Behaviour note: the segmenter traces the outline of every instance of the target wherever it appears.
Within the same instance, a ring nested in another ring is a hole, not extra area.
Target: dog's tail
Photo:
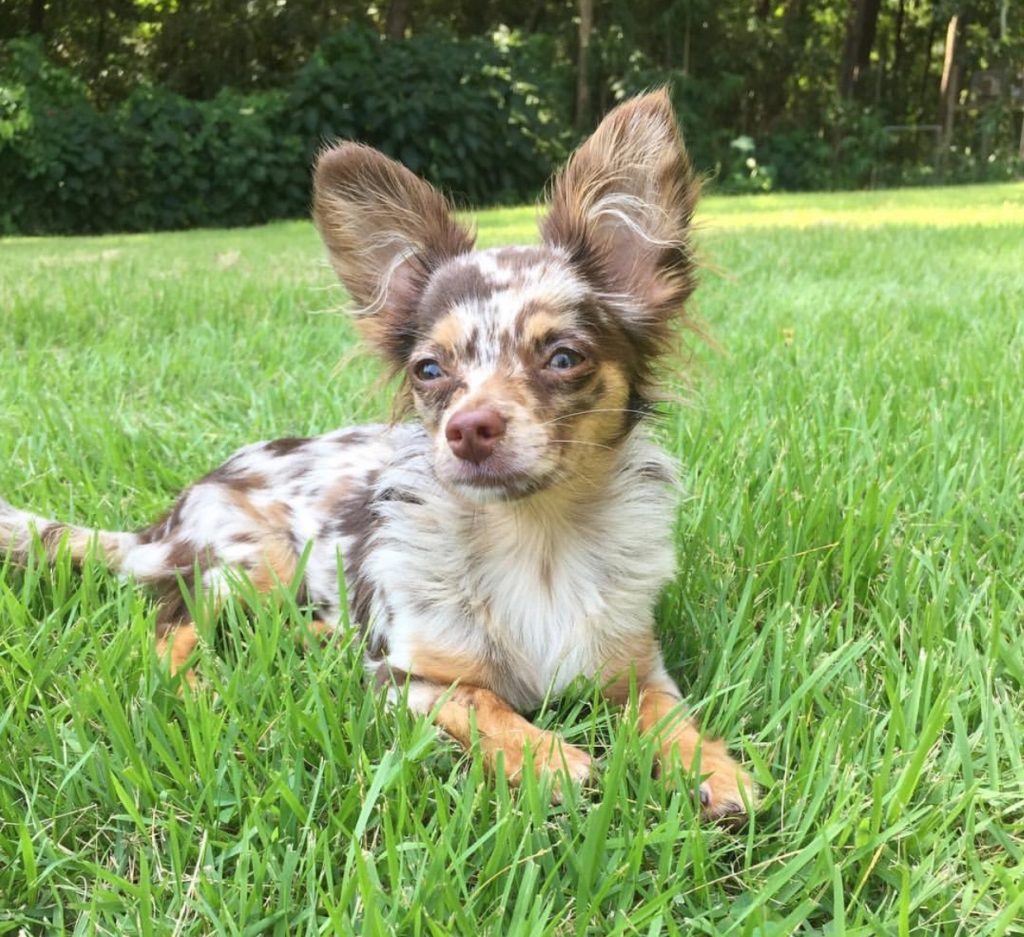
[[[31,551],[37,537],[51,562],[56,559],[63,546],[75,563],[82,563],[89,554],[118,572],[124,568],[126,558],[140,543],[139,534],[109,531],[78,526],[46,518],[14,507],[0,497],[0,563],[8,554],[17,562],[24,562]]]

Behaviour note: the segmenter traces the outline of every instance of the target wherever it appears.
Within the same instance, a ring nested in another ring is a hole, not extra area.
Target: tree
[[[590,113],[589,47],[593,28],[594,6],[593,0],[579,0],[579,21],[575,121],[575,125],[578,130],[584,129],[589,125]]]
[[[838,84],[838,90],[841,97],[850,98],[854,96],[859,81],[869,66],[871,53],[874,46],[881,3],[881,0],[850,0],[846,32]]]
[[[947,26],[943,67],[939,91],[940,108],[939,122],[942,127],[941,143],[942,153],[948,150],[952,138],[959,87],[959,64],[957,59],[960,18],[959,12],[955,12],[950,18]]]

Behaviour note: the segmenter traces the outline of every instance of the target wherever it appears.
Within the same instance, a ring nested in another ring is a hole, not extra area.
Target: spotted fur
[[[655,364],[683,319],[682,307],[694,285],[688,231],[697,189],[666,94],[660,92],[628,102],[612,112],[554,182],[541,245],[478,251],[441,196],[401,165],[366,147],[343,142],[320,155],[315,174],[314,215],[335,270],[357,304],[355,314],[366,337],[404,378],[417,420],[252,444],[185,490],[167,515],[136,534],[92,531],[37,517],[0,502],[0,544],[23,556],[35,533],[51,558],[64,543],[77,560],[93,549],[112,567],[161,593],[157,645],[175,670],[186,669],[198,637],[182,594],[181,581],[218,601],[241,573],[262,593],[291,583],[326,633],[345,619],[338,585],[341,562],[351,619],[367,634],[367,669],[396,699],[404,682],[408,704],[469,745],[474,723],[487,761],[502,762],[513,780],[530,764],[537,772],[562,768],[576,781],[591,771],[590,758],[520,716],[580,677],[599,681],[611,698],[625,703],[632,683],[639,689],[638,723],[656,737],[665,764],[701,765],[703,809],[710,815],[741,812],[751,802],[752,784],[717,742],[704,741],[681,712],[679,692],[663,666],[654,629],[654,603],[674,569],[672,528],[677,466],[651,439],[642,418],[653,400]],[[458,419],[484,412],[483,453],[462,449]]]

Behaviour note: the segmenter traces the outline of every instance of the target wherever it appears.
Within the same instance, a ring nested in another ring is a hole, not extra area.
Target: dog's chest
[[[423,659],[482,663],[495,690],[523,707],[538,705],[549,691],[558,692],[579,675],[594,677],[620,661],[649,634],[656,595],[674,568],[670,531],[673,496],[663,476],[657,481],[627,472],[599,504],[570,511],[457,509],[440,493],[416,503],[403,501],[390,508],[365,565],[376,595],[373,628],[393,667],[414,672]]]

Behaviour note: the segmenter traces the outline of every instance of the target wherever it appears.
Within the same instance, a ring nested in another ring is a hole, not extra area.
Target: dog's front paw
[[[565,772],[573,783],[579,784],[589,779],[592,773],[592,759],[586,752],[566,743],[554,734],[550,743],[546,739],[537,745],[534,754],[534,766],[538,775],[547,772],[559,777]]]
[[[726,752],[724,744],[720,741],[706,742],[701,754],[700,765],[701,782],[698,791],[703,816],[714,820],[726,818],[745,819],[754,807],[756,798],[756,787],[750,775]]]
[[[690,758],[681,757],[679,739],[665,746],[660,754],[658,774],[664,778],[665,770],[671,765],[672,773],[695,771],[699,765],[700,782],[697,789],[702,815],[711,820],[725,819],[744,820],[756,804],[756,786],[750,776],[728,753],[722,740],[702,738],[693,746]]]
[[[495,734],[482,740],[483,750],[490,766],[497,769],[499,765],[510,784],[517,786],[521,784],[524,770],[529,771],[532,764],[534,776],[539,779],[545,775],[551,776],[553,797],[559,801],[563,780],[567,777],[571,783],[580,784],[588,779],[592,772],[592,760],[586,752],[568,744],[555,732],[539,731],[525,735],[519,731],[515,732]]]
[[[550,746],[547,753],[539,752],[534,755],[535,772],[540,776],[546,773],[552,775],[551,796],[554,803],[562,803],[564,789],[566,782],[579,787],[593,775],[593,763],[591,757],[585,752],[558,739],[556,744]]]

